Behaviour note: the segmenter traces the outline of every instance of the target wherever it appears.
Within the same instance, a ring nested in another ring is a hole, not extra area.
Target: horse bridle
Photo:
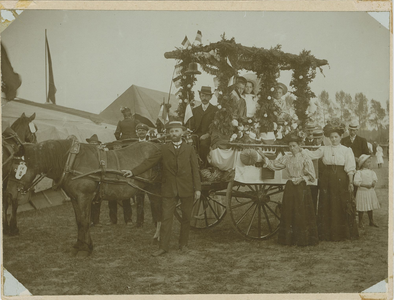
[[[26,194],[32,190],[47,174],[41,173],[39,177],[31,182],[31,183],[26,187],[24,183],[20,182],[22,181],[12,177],[11,176],[8,180],[12,182],[16,182],[18,186],[17,189],[18,193],[21,193],[22,195]],[[15,161],[24,161],[24,157],[18,157],[14,156],[13,159]],[[11,172],[11,170],[10,170],[8,176]]]

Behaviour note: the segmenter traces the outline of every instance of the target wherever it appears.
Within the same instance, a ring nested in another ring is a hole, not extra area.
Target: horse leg
[[[8,207],[9,203],[8,202],[8,198],[10,195],[3,190],[3,199],[2,197],[3,205],[3,233],[4,235],[8,235],[9,231],[8,219],[7,210],[8,212]]]
[[[93,245],[90,234],[90,226],[91,203],[94,195],[84,194],[80,194],[75,198],[71,198],[71,200],[75,213],[78,231],[78,236],[77,241],[74,245],[71,251],[72,255],[75,256],[85,257],[91,254],[93,250]]]
[[[11,196],[11,203],[12,211],[10,221],[10,235],[12,236],[17,235],[19,234],[19,230],[17,226],[17,214],[18,204],[18,200],[17,198],[13,199]]]

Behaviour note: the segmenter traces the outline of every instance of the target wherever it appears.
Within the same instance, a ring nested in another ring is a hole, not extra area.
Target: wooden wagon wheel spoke
[[[259,203],[258,208],[258,236],[261,236],[261,203]]]
[[[254,202],[244,213],[236,222],[237,225],[244,219],[247,214],[255,204]]]
[[[267,212],[265,208],[265,206],[266,205],[262,204],[263,211],[266,218],[267,223],[270,231],[272,234],[272,227],[270,222],[269,219]]]
[[[253,202],[253,200],[249,200],[251,201],[241,203],[231,207],[233,208],[231,209],[236,209],[248,204],[252,202]],[[239,202],[238,199],[237,202]]]
[[[252,216],[251,220],[249,224],[248,229],[246,233],[248,236],[253,223],[253,221],[255,217],[258,205],[256,205],[255,209]]]
[[[218,221],[219,217],[213,208],[209,201],[207,203],[208,205],[211,209],[215,216]]]
[[[270,207],[266,204],[263,205],[265,206],[270,210],[273,215],[275,215],[275,216],[279,221],[280,219],[280,217],[270,208],[272,207]]]

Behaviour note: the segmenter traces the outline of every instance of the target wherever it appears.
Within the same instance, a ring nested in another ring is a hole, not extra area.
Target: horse
[[[29,117],[27,117],[24,112],[11,126],[5,129],[2,135],[2,158],[3,190],[3,233],[9,235],[16,235],[20,232],[17,226],[17,217],[18,199],[7,192],[8,179],[12,166],[12,159],[14,155],[18,150],[18,147],[22,145],[23,142],[36,143],[37,141],[36,135],[37,127],[32,122],[35,118],[35,113]],[[7,212],[10,204],[12,209],[10,220],[8,222],[8,216]]]
[[[18,180],[13,179],[10,183],[13,195],[30,189],[36,176],[40,173],[54,180],[57,187],[61,187],[70,198],[74,210],[77,226],[77,241],[71,249],[72,255],[85,257],[91,254],[93,250],[93,245],[90,233],[91,204],[97,193],[100,193],[100,199],[108,201],[117,201],[129,199],[154,180],[157,174],[152,168],[161,158],[160,145],[153,143],[134,143],[124,148],[113,150],[105,151],[96,145],[86,144],[80,144],[73,140],[50,140],[35,144],[23,144],[19,153],[19,157],[15,159],[16,164],[21,162],[27,166],[26,173]],[[121,169],[130,170],[137,170],[135,176],[129,178],[125,178]]]

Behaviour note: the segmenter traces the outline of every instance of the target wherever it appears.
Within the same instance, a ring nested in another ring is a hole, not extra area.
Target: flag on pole
[[[169,117],[168,113],[167,104],[166,106],[164,102],[162,105],[161,103],[161,107],[159,113],[158,118],[161,122],[164,125],[169,122]]]
[[[181,70],[182,72],[183,66],[181,65],[177,65],[175,66],[175,70],[174,74],[176,77],[180,75],[181,75]]]
[[[55,95],[57,90],[54,82],[54,78],[53,73],[51,56],[49,48],[49,45],[48,40],[46,35],[45,37],[46,45],[48,62],[49,82],[49,86],[47,96],[47,100],[46,98],[47,103],[49,103],[49,99],[53,104],[56,104],[56,100]]]
[[[186,124],[188,120],[192,117],[193,117],[192,109],[190,105],[190,104],[191,103],[187,104],[185,111],[184,124]]]
[[[1,62],[2,84],[2,90],[4,93],[7,100],[12,100],[16,97],[18,88],[20,87],[22,82],[20,77],[18,73],[15,73],[12,66],[10,62],[6,51],[2,43],[1,44]]]
[[[183,47],[186,48],[190,46],[191,46],[191,44],[186,35],[185,37],[181,44],[182,44]]]
[[[193,44],[195,45],[198,44],[202,44],[202,34],[200,30],[198,30],[197,33],[195,40]]]

